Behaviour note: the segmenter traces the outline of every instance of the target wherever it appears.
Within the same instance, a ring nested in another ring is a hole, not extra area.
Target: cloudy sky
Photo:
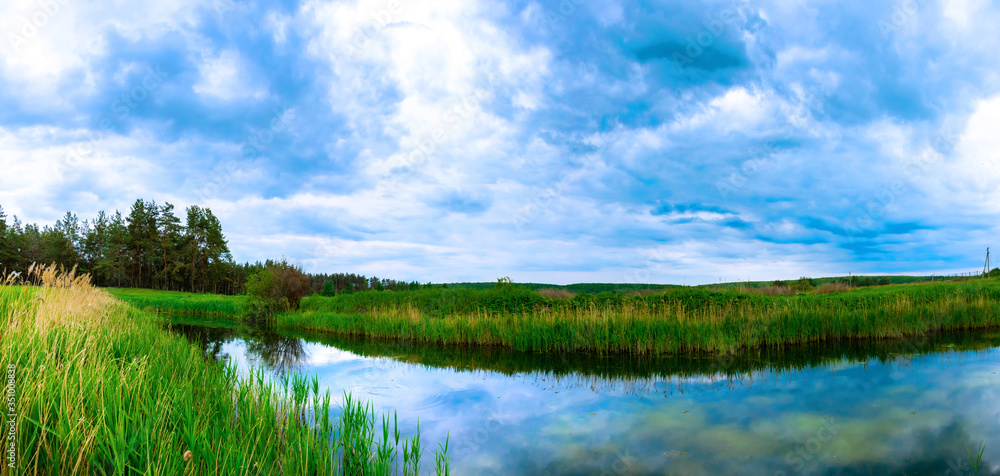
[[[102,210],[126,212],[136,198],[211,208],[222,220],[235,260],[250,261],[285,255],[314,272],[345,271],[419,281],[489,281],[505,275],[516,281],[703,283],[859,273],[968,272],[980,267],[1000,227],[1000,136],[995,129],[1000,122],[1000,6],[986,0],[916,0],[874,3],[772,0],[623,2],[613,0],[447,1],[331,1],[167,0],[156,2],[57,0],[4,0],[0,10],[0,205],[23,221],[51,225],[69,209],[86,219]]]

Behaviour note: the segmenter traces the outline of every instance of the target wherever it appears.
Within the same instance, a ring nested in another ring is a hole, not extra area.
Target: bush
[[[792,289],[797,292],[806,292],[810,291],[816,287],[816,283],[814,279],[806,277],[801,277],[798,281],[791,285]]]
[[[276,313],[300,308],[302,298],[308,293],[310,286],[309,277],[298,267],[290,264],[285,260],[278,262],[269,262],[266,268],[250,276],[246,284],[246,295],[247,299],[243,311],[244,317],[257,320],[270,318]]]

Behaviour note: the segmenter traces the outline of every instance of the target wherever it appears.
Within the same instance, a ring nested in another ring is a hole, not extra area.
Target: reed
[[[734,290],[714,291],[680,287],[649,295],[604,292],[593,295],[581,294],[565,299],[551,299],[527,288],[485,289],[432,289],[401,293],[369,292],[326,297],[312,296],[303,300],[302,310],[277,316],[276,325],[286,329],[316,330],[346,335],[389,338],[454,345],[484,345],[536,352],[569,351],[642,355],[689,354],[705,353],[731,355],[753,349],[824,341],[889,339],[923,335],[938,331],[1000,327],[1000,281],[976,281],[834,289],[830,293],[785,295]],[[194,308],[191,302],[209,301],[211,294],[187,298],[181,293],[164,293],[163,298],[148,292],[152,308],[184,312]],[[233,304],[237,298],[219,296],[220,302]]]
[[[274,382],[259,369],[241,377],[233,368],[215,363],[181,337],[161,331],[157,318],[90,286],[88,278],[50,268],[32,269],[32,276],[41,286],[20,285],[9,277],[0,288],[0,366],[13,369],[13,400],[17,425],[13,442],[16,467],[0,466],[0,474],[356,474],[352,468],[375,468],[363,474],[418,474],[420,457],[419,435],[401,439],[392,417],[393,438],[388,438],[389,418],[384,415],[381,438],[370,436],[379,417],[374,409],[348,398],[337,419],[328,390],[321,393],[318,382],[295,374]],[[448,458],[439,451],[433,461]],[[402,461],[397,458],[400,448],[405,455]]]
[[[969,450],[967,443],[965,443],[967,453],[970,463],[972,467],[972,473],[974,476],[978,474],[979,469],[986,446],[985,442],[980,441],[978,449],[974,456],[972,451]]]
[[[672,291],[654,296],[607,296],[544,302],[528,311],[498,312],[486,310],[438,315],[426,313],[413,304],[384,304],[354,313],[329,312],[308,303],[298,312],[280,316],[277,323],[284,328],[318,330],[343,334],[441,343],[452,345],[488,345],[535,352],[568,351],[645,355],[706,353],[733,354],[761,347],[776,347],[822,341],[886,339],[920,335],[938,331],[1000,327],[1000,286],[996,283],[951,283],[862,289],[849,292],[816,295],[774,296],[734,292]]]

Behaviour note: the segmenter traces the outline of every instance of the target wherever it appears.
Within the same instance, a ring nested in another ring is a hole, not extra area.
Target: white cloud
[[[990,4],[983,0],[945,0],[943,3],[943,12],[945,17],[955,23],[957,29],[967,29],[972,22],[976,21],[977,16],[982,7]]]
[[[0,202],[25,222],[50,222],[70,209],[83,216],[94,214],[109,201],[125,201],[146,194],[146,184],[156,183],[171,175],[164,166],[147,159],[148,153],[146,146],[153,139],[138,131],[129,137],[112,134],[97,136],[86,130],[64,130],[52,127],[37,126],[17,129],[0,128],[0,171]],[[72,203],[51,199],[51,195],[61,193],[74,198]],[[78,188],[74,185],[83,183],[87,188]]]
[[[355,123],[368,123],[373,109],[388,112],[373,129],[396,140],[400,146],[394,154],[373,157],[365,165],[367,175],[378,181],[395,168],[417,168],[420,173],[407,181],[406,188],[420,188],[420,182],[435,186],[458,186],[495,164],[510,160],[517,125],[495,115],[488,104],[510,97],[515,105],[530,109],[540,105],[542,82],[548,71],[549,53],[543,49],[521,50],[504,30],[486,18],[486,6],[472,2],[449,4],[427,1],[401,3],[399,8],[390,8],[391,3],[362,1],[355,4],[309,2],[302,10],[322,30],[309,49],[330,62],[338,77],[331,85],[331,106]],[[370,94],[373,83],[398,93],[399,97],[390,104],[384,104],[387,98]],[[383,189],[385,193],[395,193],[396,187]]]
[[[0,3],[0,30],[6,34],[0,42],[0,55],[4,59],[0,74],[8,89],[15,89],[35,102],[58,105],[63,94],[62,83],[69,75],[79,73],[86,79],[73,85],[92,92],[97,86],[93,79],[92,62],[106,52],[108,31],[113,32],[131,40],[161,36],[169,32],[176,32],[197,21],[198,0],[175,0],[138,4],[127,3],[120,0],[112,2],[82,2],[78,0],[56,0],[43,2],[34,0],[6,0]]]
[[[974,215],[981,214],[996,217],[1000,214],[1000,134],[997,134],[997,124],[1000,124],[1000,94],[980,101],[959,138],[953,157],[942,165],[947,168],[945,173],[946,181],[940,195],[955,206],[955,213]],[[997,229],[1000,223],[992,228]]]
[[[199,67],[200,81],[192,87],[194,91],[199,94],[213,96],[223,100],[244,99],[250,98],[261,99],[266,96],[266,91],[261,87],[253,84],[251,73],[247,69],[239,53],[233,50],[225,50],[217,55],[204,58]]]
[[[770,106],[769,99],[761,91],[753,91],[741,86],[729,89],[724,93],[708,101],[701,110],[690,116],[678,118],[675,123],[675,130],[700,128],[707,127],[720,132],[741,131],[747,131],[752,130],[759,126],[761,122],[769,119]]]

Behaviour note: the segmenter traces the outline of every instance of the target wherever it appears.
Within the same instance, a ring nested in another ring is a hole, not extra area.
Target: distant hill
[[[966,277],[972,277],[979,276],[974,273],[967,274],[942,276],[944,275],[924,276],[882,275],[852,275],[855,277],[866,277],[878,279],[888,279],[890,284],[905,284],[909,283],[937,281]],[[692,286],[698,288],[709,288],[724,289],[740,287],[748,287],[753,288],[770,286],[775,281],[743,281],[739,282],[731,282],[704,284]],[[831,282],[843,280],[849,276],[838,276],[834,277],[810,278],[815,284],[820,285],[827,282]],[[796,283],[798,279],[780,280],[787,284]]]
[[[564,290],[575,293],[594,294],[607,291],[619,292],[656,291],[674,288],[690,287],[699,288],[726,289],[742,287],[758,288],[770,286],[775,281],[743,281],[737,282],[714,283],[691,286],[668,284],[618,283],[581,283],[566,285],[561,285],[541,283],[513,283],[517,286],[526,287],[533,290],[548,289]],[[878,279],[887,278],[891,284],[904,284],[918,282],[938,281],[969,276],[964,275],[932,276],[872,275],[868,277]],[[461,283],[446,283],[447,287],[452,288],[479,289],[488,289],[496,286],[496,282],[465,282]],[[816,285],[845,279],[849,276],[837,276],[834,277],[811,278]],[[799,279],[780,280],[791,285]]]
[[[686,287],[679,285],[653,284],[619,283],[582,283],[567,285],[560,285],[540,283],[513,283],[518,286],[527,287],[533,290],[546,289],[558,289],[576,293],[594,294],[606,291],[614,291],[621,292],[651,290],[665,290],[663,289]],[[487,289],[496,287],[496,282],[473,282],[471,283],[449,283],[446,285],[450,288]]]

